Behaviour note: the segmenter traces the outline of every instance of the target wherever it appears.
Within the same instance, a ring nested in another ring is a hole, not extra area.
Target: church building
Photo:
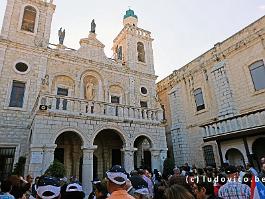
[[[156,97],[156,77],[154,69],[152,42],[151,32],[138,27],[138,18],[130,8],[123,17],[123,28],[113,41],[113,60],[105,56],[103,44],[97,39],[95,20],[92,21],[90,31],[80,39],[80,48],[76,50],[67,47],[63,44],[65,33],[61,28],[59,32],[59,44],[49,44],[52,19],[56,7],[52,0],[7,0],[7,4],[0,39],[0,179],[6,177],[12,170],[15,164],[21,156],[26,157],[25,174],[31,174],[35,177],[43,174],[55,158],[65,165],[67,177],[76,176],[82,181],[85,192],[88,193],[91,189],[91,180],[96,177],[102,178],[107,170],[113,165],[120,164],[129,172],[135,168],[142,166],[152,169],[162,170],[162,166],[167,154],[165,127],[163,123],[163,111]]]

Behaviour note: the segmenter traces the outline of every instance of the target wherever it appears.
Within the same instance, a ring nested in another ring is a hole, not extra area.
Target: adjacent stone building
[[[138,18],[130,8],[124,16],[123,22],[124,26],[113,42],[114,59],[107,58],[104,52],[104,45],[96,38],[95,23],[91,24],[91,30],[87,37],[80,40],[80,47],[77,51],[63,45],[64,33],[62,29],[58,32],[60,39],[59,44],[53,45],[49,44],[51,25],[55,6],[52,0],[8,0],[0,40],[0,177],[2,178],[9,174],[20,156],[26,156],[25,173],[29,173],[35,176],[42,175],[55,158],[64,163],[68,176],[77,176],[82,182],[87,194],[91,188],[90,181],[94,176],[103,177],[106,170],[115,164],[121,164],[129,171],[142,165],[154,169],[162,170],[162,165],[167,153],[165,128],[161,122],[163,118],[163,111],[156,98],[155,82],[157,77],[154,70],[152,43],[151,33],[137,26]]]
[[[264,62],[265,60],[265,17],[262,17],[242,30],[222,42],[215,44],[213,48],[206,52],[178,70],[176,70],[157,84],[157,90],[160,100],[163,105],[167,122],[166,130],[168,145],[171,153],[174,157],[176,164],[180,166],[187,162],[191,164],[196,163],[197,166],[202,166],[209,165],[218,166],[226,162],[236,165],[245,165],[249,162],[258,167],[258,160],[265,155],[265,70]]]

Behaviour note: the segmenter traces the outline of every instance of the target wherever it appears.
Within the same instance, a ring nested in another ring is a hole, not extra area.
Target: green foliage
[[[26,157],[21,156],[16,164],[15,163],[14,169],[12,173],[12,175],[14,175],[23,176],[24,174],[24,169],[26,161]]]
[[[57,160],[54,160],[54,161],[45,172],[45,175],[54,177],[58,178],[62,178],[65,177],[66,172],[65,168],[63,164]]]
[[[163,177],[165,178],[169,178],[167,177],[173,174],[173,170],[175,166],[174,160],[171,158],[166,158],[163,165],[164,165],[163,168]]]

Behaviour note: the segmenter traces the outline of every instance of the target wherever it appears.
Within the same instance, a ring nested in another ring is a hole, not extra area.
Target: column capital
[[[128,148],[130,147],[126,148],[122,148],[121,151],[124,152],[134,152],[138,150],[137,148],[132,147]]]
[[[96,150],[98,146],[97,145],[93,145],[91,146],[82,146],[81,149],[83,152],[94,152],[94,150]]]

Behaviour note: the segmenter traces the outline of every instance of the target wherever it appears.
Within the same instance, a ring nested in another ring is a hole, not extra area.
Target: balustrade
[[[204,137],[209,137],[227,133],[232,132],[242,131],[242,130],[261,126],[265,126],[265,110],[259,110],[261,111],[256,111],[254,112],[236,116],[234,117],[225,119],[202,126]]]
[[[125,105],[120,104],[110,103],[95,101],[91,101],[70,97],[66,96],[50,95],[45,95],[40,97],[40,105],[44,105],[48,106],[48,111],[66,114],[84,115],[97,117],[103,117],[110,118],[110,117],[119,119],[122,118],[130,120],[144,120],[154,122],[161,122],[163,119],[163,113],[161,109],[151,109],[144,107],[136,107]]]

